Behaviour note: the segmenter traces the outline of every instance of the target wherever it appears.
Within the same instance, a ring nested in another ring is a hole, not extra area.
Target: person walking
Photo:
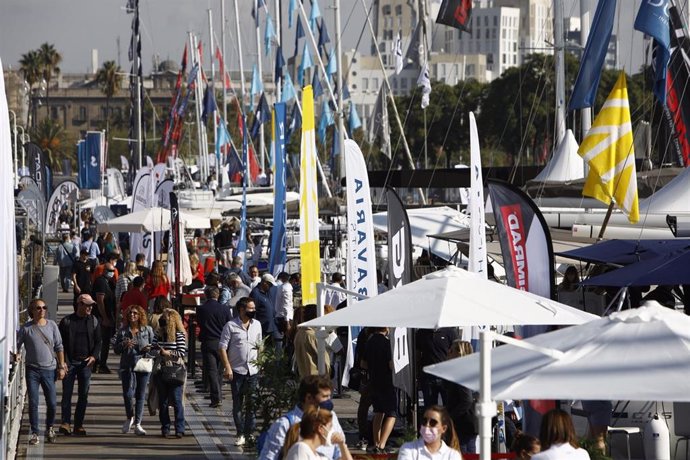
[[[31,319],[20,328],[17,339],[17,348],[25,347],[26,376],[29,405],[29,411],[30,431],[29,444],[34,445],[39,443],[38,409],[39,401],[39,385],[43,390],[46,406],[46,427],[45,436],[47,442],[52,443],[56,441],[56,435],[53,427],[56,413],[56,391],[55,384],[56,378],[62,380],[66,373],[62,339],[57,324],[53,321],[47,318],[47,305],[43,299],[38,298],[32,300],[29,306],[29,314]]]
[[[392,377],[393,363],[390,342],[388,337],[389,329],[385,327],[381,328],[373,328],[373,333],[367,342],[365,353],[361,365],[368,370],[370,387],[374,416],[372,424],[374,444],[368,447],[367,451],[371,453],[389,453],[393,451],[385,446],[395,424],[397,402]]]
[[[151,350],[155,336],[152,328],[148,326],[145,312],[141,305],[130,305],[125,313],[123,327],[117,332],[114,348],[115,353],[120,355],[119,373],[121,378],[126,418],[122,428],[122,433],[129,433],[133,426],[136,435],[145,435],[147,431],[141,426],[147,387],[151,372],[143,369],[137,370],[137,363],[143,358],[150,359],[146,356]],[[132,405],[133,397],[135,401],[134,409]]]
[[[68,292],[70,287],[73,264],[75,263],[79,256],[76,248],[69,238],[69,234],[63,234],[61,243],[57,248],[55,254],[55,264],[59,266],[59,278],[62,289],[64,293]]]
[[[462,460],[459,441],[452,422],[447,410],[441,406],[436,405],[432,405],[427,407],[424,413],[419,431],[421,438],[415,441],[405,443],[400,447],[398,458],[400,460],[415,460],[421,458],[435,458],[447,460]]]
[[[218,257],[220,263],[226,267],[230,265],[232,259],[233,245],[233,234],[229,223],[226,222],[221,225],[221,231],[216,234],[213,238]]]
[[[74,307],[76,311],[77,300],[80,295],[85,294],[91,295],[93,286],[92,279],[92,273],[93,267],[88,261],[88,250],[82,249],[80,252],[78,260],[74,262],[72,269],[72,282],[74,298]]]
[[[197,309],[196,316],[200,329],[201,350],[205,375],[208,382],[210,394],[210,407],[217,408],[222,405],[222,364],[219,352],[219,343],[224,327],[232,318],[230,308],[218,302],[219,290],[217,286],[207,286],[205,290],[207,301]]]
[[[256,362],[258,355],[258,350],[262,342],[262,329],[260,323],[255,319],[256,307],[253,298],[246,297],[239,300],[237,304],[238,316],[226,323],[222,331],[219,343],[219,352],[224,368],[224,377],[230,380],[233,404],[232,410],[234,423],[237,430],[237,438],[235,445],[242,446],[251,439],[255,426],[255,417],[250,399],[245,407],[245,395],[251,394],[256,388],[258,383],[258,369]]]
[[[276,303],[275,308],[275,320],[278,334],[282,336],[283,343],[286,343],[291,334],[293,323],[294,314],[293,293],[293,285],[289,282],[290,276],[287,272],[281,272],[278,276],[278,284],[275,299]]]
[[[153,348],[158,351],[161,360],[169,362],[179,362],[184,360],[187,351],[185,330],[179,313],[171,308],[165,308],[158,321],[160,336],[154,339]],[[166,438],[170,437],[171,422],[169,411],[169,406],[173,406],[175,419],[174,425],[176,438],[182,438],[185,433],[185,418],[183,398],[184,390],[184,384],[165,382],[159,374],[154,375],[154,382],[158,394],[159,408],[159,418],[161,425],[161,435]]]
[[[251,289],[246,285],[242,282],[242,278],[237,273],[231,272],[226,276],[226,283],[229,289],[229,294],[227,302],[224,302],[230,307],[234,308],[239,300],[244,297],[249,297],[251,293]]]
[[[256,306],[256,319],[260,322],[263,336],[269,338],[276,349],[282,349],[282,339],[277,330],[275,319],[275,296],[277,290],[273,276],[269,274],[265,274],[261,279],[260,283],[253,288],[250,296],[253,300]]]
[[[67,367],[66,375],[62,381],[61,422],[59,429],[60,434],[83,436],[87,434],[83,426],[88,400],[88,396],[93,367],[101,349],[101,330],[98,321],[91,311],[96,303],[89,294],[81,294],[77,300],[77,308],[76,312],[65,317],[60,321],[59,328],[63,344]],[[72,431],[72,400],[75,378],[78,384],[78,397],[74,415],[74,431]]]
[[[104,270],[103,274],[96,279],[93,287],[97,308],[93,313],[98,318],[101,329],[101,349],[98,358],[98,366],[97,373],[108,374],[112,372],[107,365],[107,361],[110,345],[110,341],[114,334],[115,328],[116,301],[114,292],[115,286],[115,282],[114,277],[115,271],[114,267],[111,263],[107,263]]]

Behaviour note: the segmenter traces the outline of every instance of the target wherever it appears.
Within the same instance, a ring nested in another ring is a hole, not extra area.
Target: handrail
[[[8,391],[4,398],[2,410],[3,420],[3,429],[7,430],[3,438],[4,442],[5,458],[9,460],[13,460],[16,456],[17,452],[17,447],[21,425],[26,391],[25,372],[25,355],[23,346],[19,352],[21,358],[12,365],[9,376],[7,386]]]

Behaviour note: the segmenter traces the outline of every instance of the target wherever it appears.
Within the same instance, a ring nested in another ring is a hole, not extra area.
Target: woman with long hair
[[[521,460],[529,460],[536,454],[540,452],[541,446],[540,440],[529,434],[518,431],[515,435],[511,449],[516,455],[516,459]]]
[[[192,281],[190,285],[186,286],[187,290],[190,291],[197,289],[203,288],[205,284],[204,270],[200,261],[199,257],[195,254],[191,254],[189,257],[189,261],[192,275]]]
[[[151,271],[146,280],[145,289],[148,293],[149,307],[153,307],[153,304],[158,297],[163,297],[168,298],[170,291],[170,283],[165,271],[165,267],[161,260],[157,260],[152,263]]]
[[[588,452],[580,447],[572,420],[569,414],[560,409],[553,409],[545,414],[542,419],[540,429],[541,452],[532,456],[532,460],[590,460]]]
[[[165,308],[158,321],[159,327],[159,333],[154,340],[153,348],[158,349],[163,366],[168,362],[182,363],[186,355],[186,335],[182,320],[178,312],[171,308]],[[185,433],[185,424],[183,398],[184,388],[184,383],[180,384],[171,383],[163,381],[160,375],[155,375],[154,379],[159,401],[159,417],[161,425],[161,432],[163,437],[169,437],[171,425],[169,406],[173,406],[175,418],[175,438],[181,438]]]
[[[448,412],[444,407],[437,405],[432,405],[426,409],[423,416],[421,426],[419,431],[421,438],[415,441],[406,443],[400,448],[398,460],[410,460],[429,457],[434,458],[441,458],[445,460],[461,460],[460,445],[458,437],[455,431],[453,423]]]
[[[163,297],[158,297],[155,301],[152,309],[149,309],[148,318],[148,323],[153,329],[156,337],[160,337],[161,335],[159,328],[159,320],[163,313],[165,309],[172,309],[173,307],[171,302],[167,298]]]
[[[340,432],[334,430],[332,422],[332,414],[330,410],[310,406],[303,414],[300,422],[292,425],[287,433],[283,449],[283,459],[288,460],[315,460],[325,458],[316,450],[321,446],[339,445],[341,454],[340,460],[352,460],[352,456],[346,444],[344,435]]]
[[[144,309],[138,305],[132,305],[125,311],[123,326],[117,333],[114,348],[115,353],[121,354],[119,372],[121,378],[126,418],[122,428],[122,433],[129,433],[133,426],[135,434],[145,436],[146,432],[141,425],[147,386],[151,372],[135,371],[136,363],[150,351],[155,338],[152,327],[148,326]],[[136,401],[133,409],[132,404],[133,397]]]

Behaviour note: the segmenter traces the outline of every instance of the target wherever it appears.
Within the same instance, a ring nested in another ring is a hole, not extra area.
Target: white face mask
[[[324,438],[325,438],[325,446],[329,447],[332,446],[333,446],[332,437],[335,432],[332,426],[327,432]]]
[[[434,442],[438,439],[439,435],[439,431],[437,427],[422,426],[419,431],[421,435],[425,442],[429,444]]]

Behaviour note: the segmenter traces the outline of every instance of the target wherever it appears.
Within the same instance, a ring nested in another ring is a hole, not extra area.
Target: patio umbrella
[[[556,253],[557,255],[586,262],[599,263],[606,263],[618,265],[627,265],[641,261],[652,259],[662,255],[678,251],[690,247],[690,241],[683,239],[647,240],[627,240],[616,239],[605,241],[568,251]]]
[[[590,286],[616,286],[616,287],[662,285],[685,285],[690,284],[690,272],[687,268],[690,263],[690,248],[687,247],[677,251],[659,255],[649,259],[642,260],[585,280],[580,284]]]
[[[118,217],[99,224],[97,228],[99,232],[109,231],[112,232],[143,232],[166,231],[170,229],[170,210],[158,207],[152,207]],[[180,212],[180,220],[184,223],[185,228],[194,229],[198,228],[202,229],[206,228],[210,228],[210,219],[188,214],[184,212]]]
[[[349,326],[400,327],[424,329],[432,329],[444,327],[496,325],[565,325],[580,324],[599,317],[542,297],[485,279],[457,267],[450,266],[442,270],[429,274],[414,282],[397,288],[300,325],[308,327],[325,326]]]
[[[580,325],[540,335],[521,341],[528,349],[509,344],[491,350],[491,398],[495,400],[516,399],[548,399],[690,401],[690,318],[682,313],[662,307],[656,302],[648,302],[641,308],[624,311]],[[476,390],[480,388],[480,355],[476,354],[425,367],[425,372]]]

